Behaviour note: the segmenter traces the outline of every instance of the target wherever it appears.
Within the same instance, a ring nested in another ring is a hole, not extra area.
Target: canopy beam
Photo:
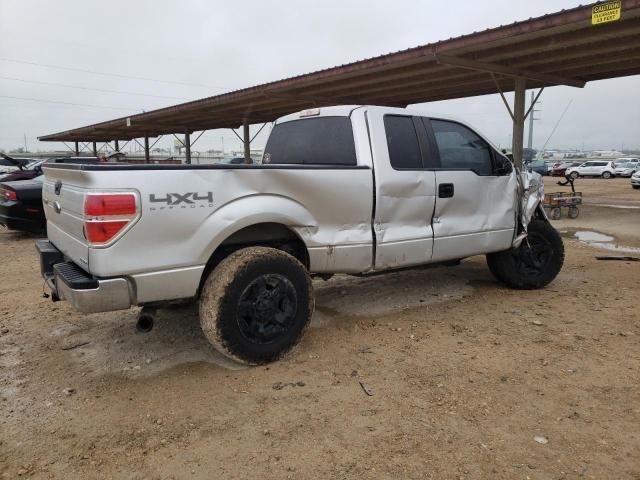
[[[454,66],[467,69],[487,72],[492,73],[497,73],[508,76],[533,80],[553,85],[563,85],[581,88],[585,86],[586,82],[581,80],[561,76],[552,74],[535,72],[529,70],[511,67],[493,63],[488,63],[456,57],[445,55],[435,54],[437,62],[443,65]]]

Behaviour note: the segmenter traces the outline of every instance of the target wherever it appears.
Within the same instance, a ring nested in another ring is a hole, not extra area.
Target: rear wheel
[[[550,218],[553,220],[559,220],[561,217],[561,208],[559,207],[555,207],[551,209],[550,214]]]
[[[579,215],[579,208],[577,207],[569,207],[568,210],[568,217],[571,219],[576,219]]]
[[[226,356],[244,364],[261,364],[277,360],[300,340],[311,318],[314,304],[311,280],[304,266],[292,256],[275,248],[251,247],[236,251],[223,260],[209,275],[202,289],[199,308],[201,326],[206,337],[216,349]]]
[[[511,288],[522,289],[539,289],[550,283],[561,270],[564,260],[564,248],[562,240],[558,232],[547,222],[541,219],[533,219],[528,227],[528,235],[518,248],[487,255],[487,262],[490,270],[496,278]]]
[[[601,174],[602,178],[607,179],[611,178],[612,176],[611,172],[606,171]]]

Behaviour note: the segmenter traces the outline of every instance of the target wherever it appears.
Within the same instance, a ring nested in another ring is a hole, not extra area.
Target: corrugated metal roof
[[[505,92],[514,90],[513,74],[527,77],[527,88],[558,84],[580,86],[589,81],[640,74],[640,0],[622,0],[622,12],[620,20],[592,26],[592,7],[603,2],[578,7],[527,20],[310,73],[156,110],[40,137],[44,141],[109,141],[240,126],[245,119],[250,123],[266,122],[305,108],[339,104],[370,104],[400,106],[417,103],[497,93],[497,86],[488,71],[495,72],[500,89]]]

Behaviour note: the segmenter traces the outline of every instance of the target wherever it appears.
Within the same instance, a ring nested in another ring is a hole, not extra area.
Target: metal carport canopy
[[[520,134],[515,129],[524,123],[524,89],[555,85],[582,87],[589,81],[640,74],[640,0],[621,0],[621,14],[618,20],[600,24],[592,24],[593,8],[617,2],[599,2],[414,48],[177,105],[40,137],[41,141],[75,141],[104,142],[220,128],[234,128],[245,125],[272,121],[283,115],[307,108],[339,104],[368,104],[397,106],[512,91],[516,91],[514,116],[514,147]]]

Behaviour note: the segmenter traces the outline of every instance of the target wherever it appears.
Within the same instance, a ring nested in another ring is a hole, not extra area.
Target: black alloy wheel
[[[265,274],[252,281],[243,291],[238,301],[237,310],[237,319],[239,328],[244,337],[257,344],[268,344],[287,334],[294,323],[298,303],[296,290],[290,281],[282,275],[276,274]]]

